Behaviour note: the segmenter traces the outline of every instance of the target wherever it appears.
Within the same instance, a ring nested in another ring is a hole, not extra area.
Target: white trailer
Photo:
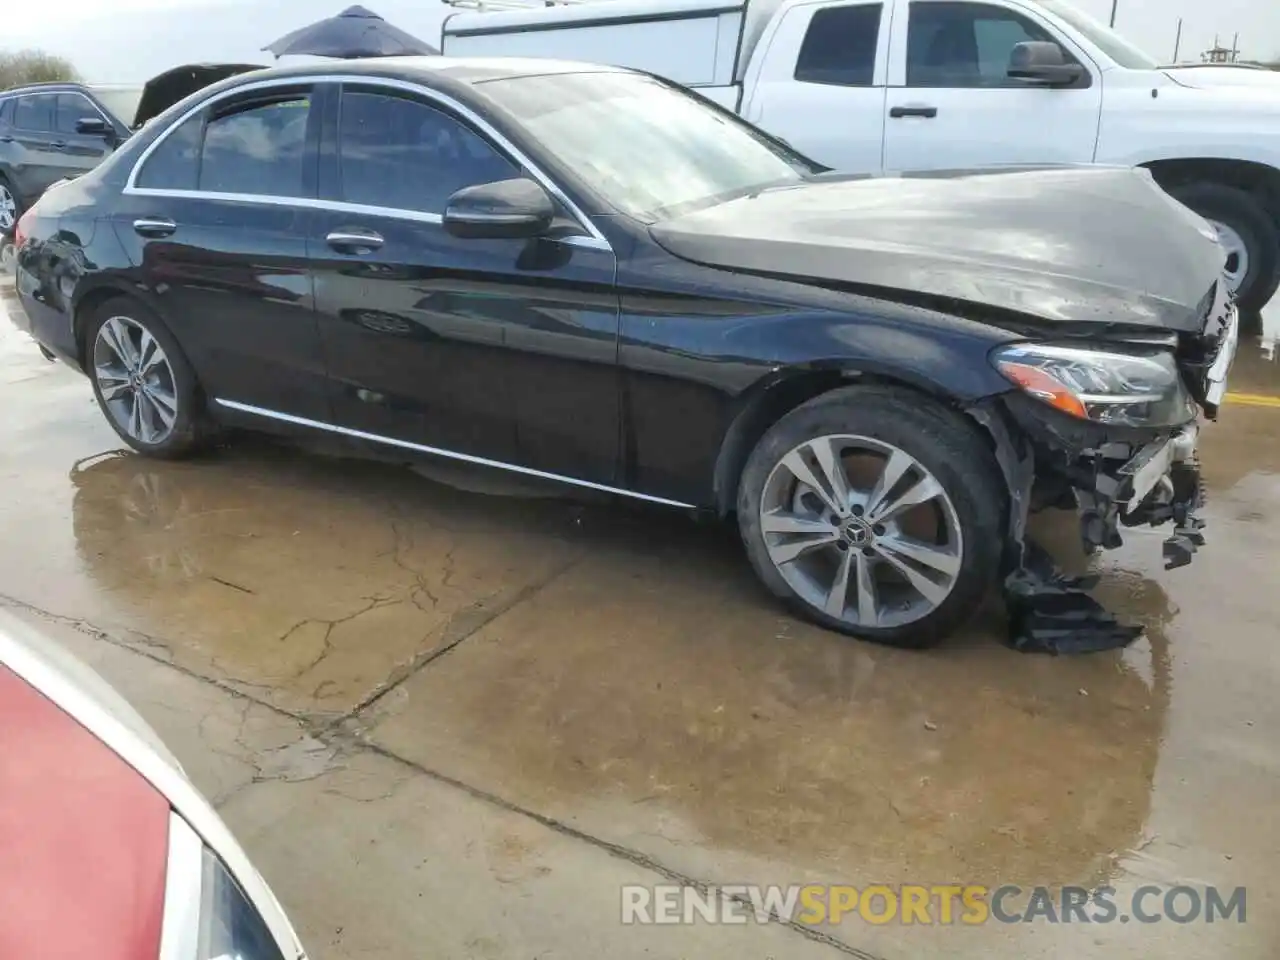
[[[693,88],[732,110],[740,108],[744,77],[754,48],[783,0],[607,0],[593,3],[556,1],[553,5],[522,3],[518,0],[457,0],[459,11],[446,17],[442,30],[441,52],[453,56],[500,56],[554,58],[605,63],[649,72]]]

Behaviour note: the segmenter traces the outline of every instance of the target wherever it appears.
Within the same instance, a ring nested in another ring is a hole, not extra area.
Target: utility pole
[[[1178,57],[1180,49],[1180,43],[1183,25],[1183,18],[1179,18],[1178,21],[1172,63],[1175,66],[1178,62]]]
[[[1110,25],[1113,29],[1115,26],[1117,16],[1118,0],[1112,0],[1112,6],[1110,20]]]
[[[1234,36],[1233,41],[1233,45],[1230,63],[1236,63],[1238,60],[1238,43],[1239,33],[1237,32]]]

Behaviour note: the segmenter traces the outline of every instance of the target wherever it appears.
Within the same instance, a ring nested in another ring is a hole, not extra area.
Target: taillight
[[[30,236],[29,221],[33,219],[34,207],[25,212],[19,219],[14,230],[14,247],[15,251],[20,251],[23,247],[25,240]]]

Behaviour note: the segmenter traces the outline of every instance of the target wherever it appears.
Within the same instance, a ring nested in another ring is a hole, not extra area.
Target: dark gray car
[[[93,168],[129,135],[129,128],[83,84],[57,83],[25,87],[0,93],[0,234],[12,230],[21,211],[36,200],[51,184],[67,177],[77,176]]]
[[[0,92],[0,238],[12,232],[20,214],[57,181],[81,175],[97,166],[140,126],[176,102],[210,84],[236,74],[260,68],[253,64],[191,64],[173,68],[151,79],[144,85],[123,86],[59,82],[30,85]]]

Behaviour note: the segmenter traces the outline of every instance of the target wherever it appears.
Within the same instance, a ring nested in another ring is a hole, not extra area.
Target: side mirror
[[[114,130],[103,117],[86,116],[76,120],[75,129],[77,133],[88,135],[114,135]]]
[[[1084,74],[1084,69],[1080,64],[1068,62],[1064,50],[1059,44],[1049,41],[1026,41],[1015,44],[1012,50],[1007,74],[1011,78],[1052,87],[1068,86],[1078,81]]]
[[[549,228],[555,216],[555,207],[551,198],[540,185],[529,179],[518,178],[476,185],[459,190],[449,198],[443,217],[445,231],[456,237],[480,239],[519,239],[537,237]]]

